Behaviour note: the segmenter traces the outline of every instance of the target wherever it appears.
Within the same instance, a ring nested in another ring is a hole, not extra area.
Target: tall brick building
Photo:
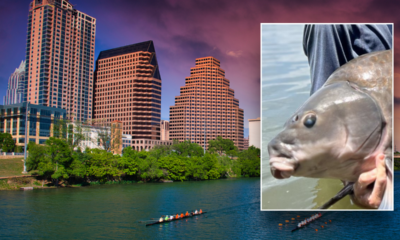
[[[229,80],[225,78],[225,71],[220,68],[220,61],[213,57],[196,58],[196,66],[190,69],[191,76],[186,78],[185,85],[180,90],[180,96],[175,97],[175,106],[170,106],[170,139],[176,139],[180,141],[189,140],[197,143],[203,146],[205,136],[207,145],[209,140],[215,139],[218,136],[232,140],[239,149],[243,149],[243,135],[244,131],[243,118],[243,110],[239,108],[239,100],[234,97],[234,90],[230,88],[230,84]]]
[[[116,120],[123,122],[123,134],[127,134],[132,135],[132,140],[139,139],[147,139],[160,140],[161,95],[161,79],[154,45],[152,41],[147,41],[140,43],[134,44],[100,52],[96,65],[95,77],[94,110],[93,119],[96,121],[104,121],[110,123]]]
[[[28,101],[33,104],[37,104],[52,107],[62,108],[67,110],[67,117],[72,120],[90,120],[92,116],[93,71],[95,38],[96,19],[75,9],[67,0],[33,0],[30,5],[28,20],[28,30],[26,52],[25,87],[24,101]]]

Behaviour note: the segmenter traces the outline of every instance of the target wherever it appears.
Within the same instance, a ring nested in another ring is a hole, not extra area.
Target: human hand
[[[354,185],[354,193],[352,197],[353,202],[362,207],[369,208],[378,208],[381,203],[386,187],[386,183],[387,177],[386,173],[385,156],[384,154],[378,154],[375,159],[376,163],[376,168],[370,171],[360,174],[358,181]]]

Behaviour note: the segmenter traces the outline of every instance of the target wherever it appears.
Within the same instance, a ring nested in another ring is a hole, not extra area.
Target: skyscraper
[[[75,9],[67,0],[33,0],[30,5],[28,21],[28,29],[26,57],[25,88],[24,101],[29,101],[30,103],[66,109],[68,118],[72,120],[90,120],[92,116],[92,97],[95,36],[96,19]]]
[[[230,88],[230,84],[229,80],[225,78],[225,71],[220,68],[220,61],[213,57],[196,58],[196,66],[190,69],[191,76],[186,78],[185,85],[180,90],[180,96],[175,97],[175,106],[170,106],[170,139],[176,139],[180,141],[189,140],[204,146],[204,141],[208,146],[208,141],[214,139],[218,136],[227,139],[231,139],[239,149],[243,149],[243,110],[239,108],[239,100],[234,97],[234,90]]]
[[[99,56],[96,62],[94,104],[94,110],[93,119],[97,121],[104,121],[110,123],[116,120],[123,122],[123,134],[127,134],[132,135],[132,140],[139,139],[149,139],[160,140],[161,95],[161,79],[153,40],[112,49],[100,52]]]
[[[22,61],[19,67],[15,69],[14,73],[10,76],[8,84],[8,87],[6,95],[3,100],[3,104],[6,105],[21,103],[22,101],[22,95],[24,86],[25,68],[25,61]]]

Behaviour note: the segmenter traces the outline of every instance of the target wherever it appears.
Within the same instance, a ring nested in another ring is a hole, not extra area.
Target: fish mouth
[[[278,179],[283,179],[290,178],[294,173],[298,165],[296,160],[289,158],[286,156],[271,156],[270,159],[270,169],[273,176]]]

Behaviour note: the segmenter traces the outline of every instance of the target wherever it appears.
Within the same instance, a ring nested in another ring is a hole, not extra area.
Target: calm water
[[[289,232],[297,221],[290,221],[300,215],[300,219],[310,216],[312,212],[260,212],[259,179],[234,179],[228,180],[158,184],[139,184],[102,186],[67,189],[52,189],[28,191],[0,191],[0,239],[110,239],[114,238],[145,239],[188,239],[193,236],[197,239],[368,239],[395,239],[400,229],[399,201],[395,201],[395,212],[324,212],[322,218],[305,228],[293,233]],[[209,213],[195,218],[147,227],[139,222],[168,213],[174,213],[201,207]],[[400,199],[400,175],[396,174],[394,179],[395,183],[395,199]],[[324,221],[332,220],[332,223],[325,225]],[[282,228],[277,225],[283,223]],[[290,220],[286,225],[285,220]],[[326,228],[321,228],[322,223]]]
[[[311,85],[310,84],[309,64],[307,58],[304,53],[302,42],[304,25],[262,25],[262,76],[261,80],[262,88],[262,180],[262,209],[310,209],[318,207],[327,201],[337,193],[343,186],[339,180],[320,180],[308,178],[298,178],[292,177],[288,179],[280,180],[274,178],[270,173],[269,160],[267,145],[279,132],[283,130],[283,125],[305,101],[309,98]],[[358,207],[352,205],[349,198],[345,198],[333,206],[332,209],[357,209]],[[296,198],[291,198],[287,196],[296,196]]]

